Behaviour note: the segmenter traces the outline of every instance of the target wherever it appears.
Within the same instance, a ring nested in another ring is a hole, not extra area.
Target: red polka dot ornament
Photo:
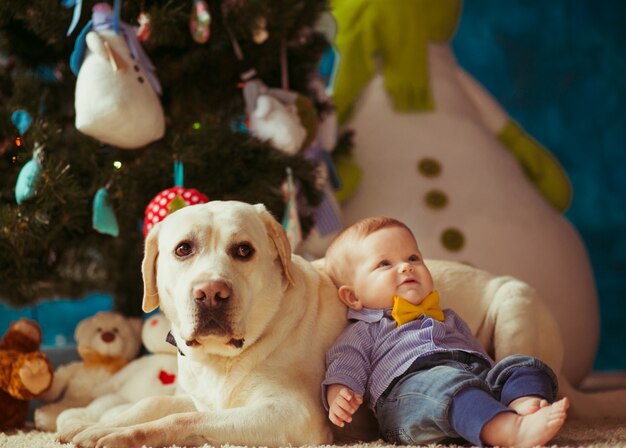
[[[182,162],[175,162],[175,183],[177,186],[164,190],[157,194],[147,206],[145,210],[145,215],[143,229],[144,238],[155,224],[161,221],[170,214],[184,207],[208,202],[208,197],[195,189],[191,188],[186,188],[182,186]]]

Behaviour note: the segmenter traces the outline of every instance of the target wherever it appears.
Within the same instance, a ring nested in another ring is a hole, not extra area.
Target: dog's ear
[[[267,210],[263,204],[256,204],[255,207],[266,228],[267,233],[273,242],[277,250],[284,274],[288,282],[292,285],[295,283],[291,272],[291,247],[285,230]]]
[[[142,264],[142,270],[144,289],[142,308],[144,312],[148,313],[159,307],[159,296],[156,281],[156,277],[158,250],[158,230],[160,226],[157,224],[150,231],[145,241],[144,256]]]

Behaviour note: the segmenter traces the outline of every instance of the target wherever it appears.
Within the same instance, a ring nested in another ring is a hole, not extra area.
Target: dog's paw
[[[146,431],[137,430],[131,427],[117,427],[91,426],[73,437],[71,441],[78,447],[83,448],[128,447],[138,447],[144,445],[149,444]]]
[[[118,430],[120,428],[110,428],[94,425],[93,425],[86,428],[78,433],[72,437],[71,442],[75,444],[77,447],[84,448],[95,448],[100,440],[107,435],[113,432]]]
[[[148,445],[152,445],[146,439],[143,432],[138,431],[128,428],[118,428],[116,431],[109,433],[105,436],[99,439],[96,444],[96,448],[125,447],[138,447]]]
[[[68,443],[72,442],[75,436],[87,429],[90,425],[87,424],[81,425],[77,425],[79,424],[73,426],[62,429],[58,429],[57,433],[55,437],[56,441],[60,443]]]

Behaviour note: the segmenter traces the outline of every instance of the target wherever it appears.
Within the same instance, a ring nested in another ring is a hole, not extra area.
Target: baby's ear
[[[342,302],[352,309],[359,310],[362,308],[362,305],[355,294],[353,289],[346,285],[342,285],[344,286],[339,287],[338,292],[339,297]]]

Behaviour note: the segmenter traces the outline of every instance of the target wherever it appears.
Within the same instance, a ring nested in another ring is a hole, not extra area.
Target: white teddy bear
[[[78,433],[88,426],[100,422],[104,422],[118,415],[128,407],[146,397],[161,395],[171,395],[175,393],[176,389],[177,363],[176,348],[165,340],[172,326],[162,312],[148,318],[144,323],[142,329],[142,341],[147,350],[152,353],[132,361],[105,382],[95,388],[94,394],[97,398],[85,407],[67,409],[60,414],[57,419],[57,437],[60,441],[68,442]]]
[[[57,416],[65,409],[87,405],[94,397],[95,388],[102,384],[139,354],[141,320],[127,318],[116,312],[99,312],[93,316],[81,321],[76,328],[74,336],[78,353],[82,359],[59,367],[55,370],[53,383],[48,391],[38,398],[44,401],[58,401],[39,407],[35,412],[35,425],[39,430],[56,431]]]

